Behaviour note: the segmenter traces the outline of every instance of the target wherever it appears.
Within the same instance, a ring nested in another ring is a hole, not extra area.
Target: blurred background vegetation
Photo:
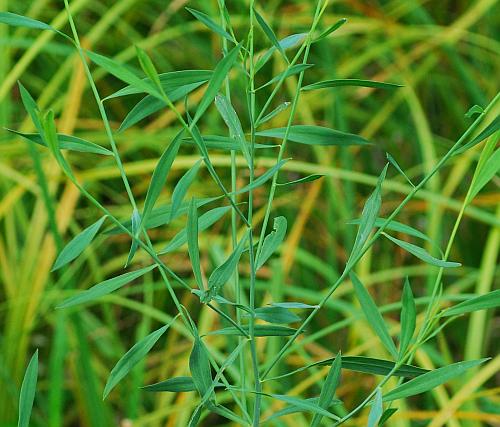
[[[474,103],[484,107],[497,92],[500,73],[500,8],[497,0],[414,0],[368,1],[348,0],[331,2],[323,22],[324,28],[345,16],[349,23],[313,48],[305,83],[331,78],[363,78],[401,83],[406,87],[395,92],[348,88],[303,93],[296,122],[322,125],[360,134],[375,143],[372,147],[339,149],[290,145],[284,175],[292,179],[312,172],[327,175],[321,180],[280,190],[276,197],[275,211],[288,218],[289,234],[278,257],[258,275],[262,303],[290,299],[315,304],[343,266],[357,229],[345,223],[357,216],[385,161],[385,152],[390,152],[415,182],[434,165],[471,122],[464,115]],[[35,348],[40,348],[40,375],[32,426],[185,426],[198,397],[193,393],[150,395],[138,387],[187,372],[191,343],[181,326],[173,330],[103,403],[102,389],[112,366],[132,344],[175,314],[175,307],[153,274],[113,295],[80,309],[64,312],[53,309],[63,299],[123,270],[130,243],[125,236],[101,237],[61,275],[49,273],[60,245],[97,219],[98,214],[63,177],[47,151],[31,148],[19,138],[0,130],[0,426],[15,425],[20,384],[25,367]],[[135,58],[134,43],[148,50],[160,72],[188,69],[213,69],[221,53],[220,40],[184,11],[187,5],[218,18],[216,0],[75,0],[71,3],[84,47],[126,62]],[[59,130],[106,146],[106,137],[78,57],[71,48],[52,33],[0,26],[0,126],[33,132],[20,101],[16,83],[19,79],[35,96],[40,107],[55,109]],[[429,368],[469,358],[493,357],[492,361],[456,382],[406,402],[389,423],[394,426],[500,425],[499,370],[499,319],[491,310],[460,318],[417,353],[415,364]],[[462,262],[463,268],[444,270],[445,302],[492,290],[499,283],[500,213],[500,181],[497,176],[468,207],[450,258]],[[282,369],[291,369],[338,353],[388,357],[364,320],[347,282],[318,316]],[[421,312],[436,270],[381,240],[367,253],[357,269],[396,335],[399,327],[398,306],[404,277],[409,275]],[[443,248],[469,185],[478,151],[454,158],[406,208],[397,220],[417,227]],[[115,137],[138,201],[143,199],[157,158],[179,128],[172,113],[166,110]],[[126,219],[131,213],[113,159],[71,152],[69,158],[83,184],[116,215]],[[256,3],[280,37],[307,30],[316,3],[312,0],[267,0]],[[0,10],[28,15],[69,33],[62,2],[48,0],[0,0]],[[207,270],[222,260],[230,245],[229,216],[201,235],[202,262]],[[326,372],[320,368],[273,385],[275,392],[316,396]],[[351,408],[375,385],[373,376],[345,372],[338,396]],[[393,172],[385,182],[382,215],[392,211],[410,187],[403,178]],[[178,288],[180,299],[200,321],[201,333],[217,327],[218,317],[200,307],[195,297]],[[248,25],[247,0],[227,1],[236,34],[243,39]],[[107,102],[107,111],[116,129],[138,98],[127,97]],[[39,179],[45,174],[59,231],[53,238]],[[93,67],[101,97],[107,96],[123,85],[114,78]],[[151,237],[161,247],[184,225],[185,217],[172,225],[152,230]],[[181,276],[191,278],[189,260],[184,250],[169,255],[168,262]],[[200,197],[219,194],[204,170],[190,191]],[[185,147],[172,168],[178,177],[199,158],[195,151]],[[227,131],[214,108],[204,117],[203,128],[222,135]],[[229,154],[214,151],[213,161],[222,176],[229,177]],[[256,223],[261,222],[268,188],[262,187],[255,192]],[[258,75],[263,84],[284,66],[277,56]],[[233,101],[241,117],[245,117],[244,86],[237,81]],[[259,173],[274,164],[275,151],[267,150],[257,164]],[[216,355],[228,345],[225,337],[212,337],[206,341]],[[307,417],[297,413],[276,425],[307,426]],[[259,341],[264,354],[271,354],[281,345],[278,338]],[[290,77],[277,103],[290,100],[296,80]],[[175,181],[171,176],[161,200],[168,201]],[[273,118],[272,127],[285,126],[286,114]],[[348,425],[366,425],[366,411]],[[264,34],[256,34],[259,49],[268,47]],[[189,96],[193,106],[203,93],[203,87]],[[135,264],[147,263],[147,254],[137,253]],[[216,425],[223,420],[208,418],[205,425]],[[266,415],[279,408],[263,407]],[[264,90],[256,99],[262,103],[266,94]],[[426,250],[439,254],[431,243]],[[247,178],[241,169],[241,185]]]

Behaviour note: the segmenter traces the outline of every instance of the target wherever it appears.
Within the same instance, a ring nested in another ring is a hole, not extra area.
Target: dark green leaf
[[[291,126],[288,135],[288,140],[299,143],[310,145],[335,146],[366,145],[370,143],[360,136],[324,127],[307,125],[294,125],[296,126]],[[257,137],[258,136],[284,139],[287,127],[285,127],[256,132]]]
[[[273,325],[255,325],[254,330],[254,334],[256,337],[273,336],[289,336],[293,335],[296,331],[296,329],[283,326]],[[222,335],[243,336],[242,332],[235,327],[229,327],[210,332],[208,335]],[[249,327],[243,324],[242,328],[248,335]]]
[[[475,180],[472,185],[471,192],[469,196],[469,200],[472,200],[487,183],[499,172],[500,168],[500,148],[498,148],[484,164],[479,171]]]
[[[474,138],[469,142],[462,146],[456,149],[453,154],[455,155],[460,154],[470,149],[484,140],[493,134],[500,129],[500,116],[497,116],[487,127]]]
[[[369,80],[351,79],[335,79],[333,80],[329,80],[317,82],[310,85],[304,86],[301,90],[306,91],[327,88],[346,86],[365,87],[387,89],[393,89],[398,88],[403,86],[401,85],[392,83],[388,83]]]
[[[222,60],[217,65],[210,80],[207,88],[199,104],[194,117],[191,123],[196,124],[201,117],[214,100],[222,84],[236,60],[242,45],[240,43],[224,56]]]
[[[235,42],[232,36],[219,25],[212,20],[209,16],[197,10],[186,7],[186,11],[187,10],[198,20],[211,30],[231,42]]]
[[[0,22],[7,25],[17,27],[23,27],[27,28],[52,31],[62,36],[68,40],[72,42],[74,41],[65,34],[49,25],[43,22],[24,16],[8,12],[0,12]]]
[[[341,19],[327,29],[318,36],[312,43],[315,43],[325,38],[329,35],[335,31],[347,22],[347,18],[341,18]]]
[[[54,271],[64,266],[79,256],[90,244],[99,230],[106,218],[106,216],[104,216],[90,226],[85,229],[72,239],[62,250],[58,256],[51,271]]]
[[[387,408],[383,413],[379,421],[378,427],[382,427],[389,419],[398,409],[399,408]]]
[[[19,400],[19,406],[18,427],[29,427],[29,423],[36,391],[38,372],[38,350],[36,350],[29,363],[24,376],[21,388]]]
[[[431,242],[431,239],[426,235],[420,231],[414,228],[407,225],[394,220],[391,220],[385,227],[385,229],[403,233],[415,237]],[[375,220],[374,227],[380,227],[386,222],[386,218],[379,217]],[[361,221],[360,219],[356,219],[347,222],[346,224],[359,225]]]
[[[471,298],[456,305],[443,311],[441,316],[452,316],[459,315],[476,311],[481,310],[500,307],[500,289],[498,289],[477,297]]]
[[[111,391],[130,371],[136,364],[142,360],[173,322],[175,318],[171,322],[148,335],[135,344],[117,363],[110,374],[103,393],[103,400],[107,397]]]
[[[158,74],[154,65],[151,59],[148,55],[143,49],[138,46],[135,46],[136,50],[137,57],[142,69],[149,79],[149,83],[153,83],[155,87],[161,95],[162,88],[160,80]]]
[[[265,419],[262,423],[266,423],[273,420],[283,416],[288,415],[299,412],[305,412],[302,408],[294,405],[290,405],[281,410],[273,413],[269,418]],[[317,406],[320,397],[310,398],[304,400]],[[332,406],[338,405],[343,403],[337,399],[333,399],[329,405]]]
[[[191,263],[192,268],[194,273],[195,279],[200,289],[204,289],[203,279],[201,271],[199,250],[198,241],[198,217],[195,198],[194,197],[191,201],[188,214],[188,219],[186,231],[187,231],[187,235],[188,251]]]
[[[266,83],[255,90],[263,89],[268,86],[281,81],[281,80],[293,75],[298,74],[314,66],[314,64],[306,64],[300,63],[302,64],[296,64],[288,68],[284,71],[278,74]],[[259,124],[261,124],[265,121],[262,119]]]
[[[290,49],[296,47],[304,41],[308,34],[306,33],[298,33],[300,34],[295,34],[288,36],[278,42],[283,50]],[[256,73],[267,63],[277,49],[274,45],[271,48],[267,50],[265,54],[264,54],[257,60],[254,71]]]
[[[132,235],[139,237],[139,233],[141,222],[141,218],[138,211],[135,207],[131,217],[131,227]],[[129,252],[126,263],[125,264],[125,268],[131,263],[134,257],[139,245],[136,239],[132,238],[131,246]]]
[[[352,281],[356,295],[370,327],[371,327],[378,336],[385,347],[395,360],[398,358],[398,353],[395,345],[388,331],[385,323],[376,305],[370,295],[354,272],[350,272],[350,277]]]
[[[287,101],[282,103],[268,114],[266,115],[258,121],[255,125],[256,128],[275,117],[277,115],[286,110],[291,104],[291,103]]]
[[[150,271],[156,267],[156,264],[138,270],[129,272],[113,278],[104,281],[77,295],[66,300],[56,308],[58,309],[67,308],[76,305],[91,301],[95,299],[113,292],[118,289]]]
[[[113,155],[112,151],[98,145],[74,136],[62,134],[57,134],[59,149],[65,149],[73,151],[106,155]],[[30,141],[42,146],[47,147],[47,145],[39,133],[23,133],[18,131],[5,128],[5,130],[20,136]]]
[[[193,379],[190,377],[175,377],[161,382],[149,385],[142,387],[143,390],[150,392],[184,392],[197,391]]]
[[[284,59],[288,62],[288,59],[286,55],[283,47],[278,40],[271,27],[267,23],[263,17],[254,9],[255,17],[259,25],[270,41],[275,48],[280,52]]]
[[[241,147],[240,143],[233,138],[224,136],[210,135],[204,135],[203,139],[207,148],[215,149],[228,150],[241,151]],[[256,149],[273,148],[278,146],[277,145],[259,144],[255,144],[254,147]],[[183,142],[190,144],[196,145],[195,141],[191,138],[184,138]],[[246,142],[249,150],[251,145],[247,142]]]
[[[481,114],[485,111],[484,110],[481,106],[477,105],[474,105],[469,109],[465,115],[465,117],[470,118],[471,118],[476,114]]]
[[[281,324],[287,324],[296,322],[301,320],[300,317],[291,312],[286,308],[273,306],[264,307],[258,308],[254,310],[255,317],[270,323]]]
[[[323,177],[324,177],[324,175],[318,174],[312,174],[305,177],[295,180],[283,183],[277,183],[278,186],[283,186],[281,187],[295,185],[301,183],[305,183],[314,181]]]
[[[176,217],[178,211],[181,206],[188,189],[191,185],[195,178],[197,174],[201,164],[201,160],[199,160],[182,176],[178,182],[175,187],[172,196],[171,213],[170,221]]]
[[[399,350],[399,354],[400,358],[404,356],[412,339],[416,325],[416,308],[414,298],[408,278],[406,278],[403,290],[402,301],[401,317],[400,321],[401,325],[401,330]]]
[[[234,192],[230,193],[232,195],[237,195],[245,193],[258,187],[265,183],[274,176],[285,163],[289,161],[289,159],[283,159],[274,165],[274,166],[258,177],[250,184]]]
[[[274,218],[273,231],[265,237],[262,247],[257,259],[255,269],[260,269],[264,264],[281,244],[285,238],[287,227],[287,222],[285,217],[282,216]]]
[[[392,164],[401,175],[403,175],[408,182],[412,187],[416,187],[415,186],[410,179],[405,173],[395,159],[388,153],[386,153],[386,157],[388,161]]]
[[[337,421],[341,419],[334,414],[319,406],[309,399],[302,399],[295,397],[284,395],[275,394],[259,393],[260,394],[268,396],[274,399],[282,401],[299,408],[301,412],[308,412],[322,416]]]
[[[428,253],[422,248],[407,242],[395,238],[385,233],[383,233],[386,237],[394,243],[428,264],[443,268],[461,267],[461,263],[446,261],[435,258]]]
[[[292,309],[312,309],[318,307],[317,305],[310,305],[298,302],[279,302],[277,303],[272,303],[271,305],[276,307],[280,307]]]
[[[221,218],[229,211],[231,210],[231,206],[222,206],[211,210],[200,216],[198,222],[198,230],[203,231],[207,229]],[[187,242],[187,235],[185,227],[179,232],[175,235],[167,246],[158,253],[163,254],[171,252],[177,249]]]
[[[466,371],[483,363],[489,359],[481,359],[479,360],[465,361],[452,364],[426,373],[422,375],[396,387],[384,396],[383,401],[392,401],[412,396],[426,392],[454,378],[462,376]]]
[[[207,351],[203,343],[199,337],[195,337],[194,345],[189,358],[189,365],[193,381],[197,390],[202,398],[210,389],[212,384],[212,376],[210,364]]]

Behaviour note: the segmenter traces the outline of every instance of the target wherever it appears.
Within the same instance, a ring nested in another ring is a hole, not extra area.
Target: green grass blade
[[[497,175],[500,170],[500,148],[498,148],[484,164],[478,172],[476,178],[473,183],[469,197],[469,200],[472,200],[481,190],[485,185]]]
[[[380,387],[378,387],[376,391],[375,398],[372,403],[371,409],[369,413],[367,427],[377,427],[381,418],[383,413],[382,394]]]
[[[295,64],[284,71],[280,73],[275,76],[265,84],[256,89],[256,91],[260,90],[268,86],[281,81],[281,80],[293,75],[299,74],[304,71],[314,66],[314,64]],[[260,120],[259,124],[262,124],[264,122],[264,118]]]
[[[282,243],[285,237],[287,228],[287,222],[285,217],[281,216],[274,219],[273,227],[273,231],[266,236],[263,243],[261,251],[258,255],[255,268],[260,269]]]
[[[304,91],[308,91],[327,88],[341,87],[345,86],[356,87],[365,87],[383,89],[394,89],[399,88],[404,86],[398,84],[375,81],[370,80],[352,79],[336,79],[332,80],[327,80],[318,82],[305,86],[300,90]]]
[[[274,325],[259,325],[254,325],[254,337],[280,337],[289,336],[293,335],[296,331],[296,329],[284,326]],[[244,336],[243,332],[235,327],[229,327],[209,332],[208,335]],[[249,329],[248,325],[244,325],[241,327],[248,337],[248,334]]]
[[[191,377],[175,377],[161,382],[149,385],[142,387],[143,390],[150,392],[185,392],[196,391],[195,383]]]
[[[186,10],[194,16],[198,20],[202,23],[208,28],[212,31],[221,36],[230,42],[235,43],[235,41],[232,36],[219,25],[212,20],[209,16],[201,12],[191,8],[186,7]]]
[[[408,278],[406,278],[403,290],[402,301],[401,317],[400,321],[401,325],[401,329],[399,349],[399,356],[400,358],[404,356],[413,337],[416,325],[416,308],[410,284]]]
[[[483,310],[500,307],[500,289],[498,289],[477,297],[471,298],[456,305],[443,311],[441,315],[444,316],[451,316],[460,315],[480,310]]]
[[[315,39],[314,39],[312,43],[315,43],[322,40],[338,29],[347,22],[347,18],[342,18],[339,20],[324,31]]]
[[[386,225],[385,229],[394,231],[402,233],[425,240],[431,242],[431,239],[427,235],[416,229],[412,227],[397,221],[392,220]],[[381,227],[386,222],[386,218],[379,217],[375,220],[374,227]],[[358,225],[361,223],[361,219],[356,219],[347,222],[347,224]]]
[[[254,9],[253,11],[256,19],[259,25],[271,43],[280,53],[288,64],[289,61],[283,47],[279,42],[273,30],[261,15]]]
[[[189,359],[189,366],[194,384],[200,396],[203,397],[211,389],[212,381],[212,376],[210,363],[206,347],[200,338],[201,337],[195,337],[195,341]]]
[[[198,242],[198,217],[196,203],[194,197],[191,201],[188,214],[188,218],[186,230],[187,234],[188,252],[196,282],[200,290],[204,290],[204,286],[202,274],[201,270],[199,249]]]
[[[195,179],[201,164],[202,160],[198,160],[180,179],[176,185],[172,194],[172,199],[170,215],[171,215],[170,220],[171,222],[173,218],[175,218],[181,206],[185,196],[189,188]]]
[[[265,307],[261,307],[254,310],[255,317],[269,323],[280,324],[286,324],[298,322],[301,318],[284,307],[270,306]]]
[[[131,219],[131,231],[134,236],[139,236],[140,232],[141,221],[141,217],[139,211],[134,207]],[[131,245],[125,266],[126,269],[132,261],[138,248],[139,243],[136,239],[132,239]]]
[[[36,350],[31,359],[26,370],[21,388],[19,402],[19,408],[18,427],[29,427],[29,423],[36,391],[38,372],[38,350]]]

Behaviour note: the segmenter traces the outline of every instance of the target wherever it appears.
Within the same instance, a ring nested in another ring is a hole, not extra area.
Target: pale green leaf
[[[287,222],[285,217],[281,216],[274,219],[273,227],[273,231],[265,237],[261,250],[256,261],[256,270],[260,269],[282,243],[285,237],[287,228]]]
[[[452,307],[447,309],[442,312],[442,316],[452,316],[459,315],[476,311],[500,307],[500,289],[481,295],[476,297],[470,298]]]
[[[37,349],[31,358],[26,370],[21,387],[19,402],[18,427],[29,427],[30,419],[35,396],[38,373],[38,351]]]

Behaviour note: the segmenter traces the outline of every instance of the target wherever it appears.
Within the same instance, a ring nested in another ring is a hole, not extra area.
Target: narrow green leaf
[[[214,135],[203,135],[203,139],[207,148],[216,149],[226,150],[241,151],[241,147],[240,143],[231,137]],[[254,144],[254,148],[257,149],[272,148],[277,147],[277,145],[263,144]],[[183,142],[194,145],[197,143],[191,138],[184,138]],[[250,143],[246,142],[247,146],[250,151]]]
[[[204,290],[204,285],[201,270],[199,249],[198,242],[198,217],[196,203],[194,197],[191,201],[188,214],[187,231],[187,235],[188,251],[195,279],[198,285],[199,289]]]
[[[266,236],[263,243],[262,248],[258,256],[255,267],[258,271],[264,264],[281,244],[285,238],[287,227],[287,222],[285,217],[279,216],[274,219],[273,227],[273,231]]]
[[[266,423],[273,420],[283,416],[288,415],[299,412],[304,412],[304,410],[294,405],[289,405],[283,409],[273,413],[269,418],[265,419],[262,423]],[[304,399],[308,402],[317,405],[320,397]],[[330,404],[330,406],[341,405],[343,402],[337,399],[333,399]]]
[[[388,331],[385,323],[376,305],[368,292],[357,276],[352,271],[350,274],[350,278],[353,284],[355,292],[369,325],[379,337],[382,343],[396,361],[398,358],[398,353],[395,345]]]
[[[201,164],[201,160],[199,160],[182,176],[176,185],[173,192],[172,197],[172,201],[170,215],[170,221],[176,217],[178,211],[181,206],[185,196],[189,188],[193,182],[197,174]]]
[[[288,310],[288,309],[284,307],[270,306],[265,307],[261,307],[254,310],[255,317],[270,323],[279,324],[287,324],[297,322],[301,320],[301,318]]]
[[[500,116],[497,116],[487,127],[474,138],[469,142],[458,148],[453,154],[456,155],[460,154],[470,149],[478,144],[493,134],[500,129]]]
[[[500,148],[498,148],[484,164],[481,168],[472,186],[471,192],[469,196],[469,200],[472,200],[481,190],[500,170]]]
[[[422,248],[407,242],[395,238],[385,233],[381,233],[386,237],[394,243],[413,255],[425,262],[431,265],[443,268],[461,267],[460,263],[441,260],[433,257]]]
[[[43,128],[39,119],[38,115],[40,111],[35,101],[31,95],[25,87],[18,81],[18,85],[22,101],[25,109],[29,115],[40,135],[41,140],[43,141]],[[44,141],[43,143],[45,146],[46,144]]]
[[[146,223],[151,212],[157,200],[166,181],[167,176],[176,157],[182,140],[183,131],[180,131],[174,138],[173,140],[161,156],[154,170],[147,192],[142,216],[141,225]]]
[[[392,220],[386,225],[385,229],[394,231],[404,233],[410,236],[416,237],[427,241],[432,242],[430,238],[426,235],[420,231],[412,227],[394,220]],[[374,227],[380,227],[386,222],[386,218],[379,217],[375,219]],[[347,224],[354,225],[358,225],[361,223],[361,219],[357,219],[346,222]]]
[[[314,83],[303,87],[301,90],[306,91],[328,88],[347,86],[364,87],[386,89],[393,89],[398,88],[403,86],[399,84],[389,83],[369,80],[353,79],[335,79],[333,80],[327,80]]]
[[[360,136],[324,127],[308,125],[295,125],[290,127],[288,135],[288,140],[294,142],[310,145],[333,146],[366,145],[370,143]],[[258,136],[284,139],[287,127],[285,127],[256,132],[257,137]]]
[[[62,36],[73,43],[73,40],[65,34],[51,26],[43,22],[21,15],[9,12],[0,12],[0,22],[7,25],[17,27],[22,27],[34,29],[44,30],[48,30],[56,33]]]
[[[325,382],[321,390],[319,399],[318,406],[326,410],[330,407],[331,403],[334,399],[336,390],[340,382],[341,374],[341,352],[339,352],[335,358],[330,369]],[[311,427],[317,427],[320,423],[323,416],[319,414],[315,414],[311,423]]]
[[[133,236],[137,236],[139,239],[139,233],[141,222],[141,217],[139,211],[134,207],[131,219],[131,229]],[[137,240],[133,238],[131,244],[131,245],[125,266],[126,269],[132,261],[138,248],[138,244]]]
[[[199,337],[195,337],[194,345],[189,358],[189,365],[194,384],[201,397],[202,397],[210,390],[212,383],[212,376],[209,358],[208,357],[207,351],[203,343]]]
[[[247,234],[240,241],[228,258],[219,266],[213,271],[208,280],[208,300],[213,299],[217,295],[218,295],[221,289],[232,276],[238,264],[240,258],[244,250],[247,239]]]
[[[325,176],[326,175],[316,174],[312,174],[305,177],[295,180],[282,183],[277,183],[277,186],[281,186],[282,187],[294,185],[304,183],[311,182],[319,179]]]
[[[363,248],[376,222],[381,206],[381,192],[382,184],[387,172],[388,165],[387,163],[378,179],[377,185],[365,203],[361,215],[359,226],[354,245],[347,264],[350,264],[351,260],[355,259]]]
[[[140,90],[161,99],[161,95],[151,81],[145,80],[139,77],[126,66],[112,59],[90,51],[86,51],[86,53],[92,61],[119,79],[130,85],[135,87]]]
[[[229,41],[235,44],[235,41],[232,36],[219,25],[212,20],[209,16],[201,12],[191,8],[186,7],[186,10],[191,13],[194,17],[215,33],[218,34]]]
[[[383,413],[379,421],[378,426],[381,427],[385,424],[394,413],[397,412],[398,408],[387,408]]]
[[[200,216],[198,222],[198,229],[200,232],[207,229],[225,215],[228,211],[232,210],[230,206],[222,206],[211,210]],[[187,233],[186,228],[184,228],[174,236],[168,245],[158,253],[163,254],[167,253],[172,252],[180,247],[187,242]]]
[[[162,86],[156,69],[151,59],[148,55],[143,49],[138,46],[135,46],[136,50],[137,57],[142,69],[149,79],[149,82],[145,83],[153,83],[161,95]]]
[[[291,103],[287,101],[282,103],[268,114],[261,118],[255,125],[256,128],[265,123],[273,118],[277,115],[286,110],[291,104]]]
[[[470,118],[477,114],[481,114],[485,111],[484,110],[481,106],[477,105],[474,105],[466,112],[465,117]]]
[[[285,163],[289,161],[289,159],[283,159],[274,165],[274,166],[258,177],[251,183],[234,192],[230,193],[232,195],[236,195],[243,194],[249,191],[259,187],[264,184],[274,176]]]
[[[29,427],[29,423],[36,391],[38,372],[38,350],[36,350],[31,359],[26,369],[21,388],[19,402],[19,406],[18,427]]]
[[[108,396],[111,391],[130,371],[135,365],[141,361],[175,320],[175,317],[171,322],[148,335],[135,344],[117,363],[110,374],[103,393],[103,400]]]
[[[237,141],[248,165],[252,164],[249,147],[245,139],[245,138],[241,123],[233,107],[227,98],[221,94],[215,96],[215,104],[217,108],[228,128],[232,137]]]
[[[401,316],[400,320],[401,326],[400,342],[399,347],[399,357],[402,358],[406,352],[414,334],[416,325],[416,306],[408,277],[406,277],[403,290]]]
[[[302,399],[295,397],[284,395],[276,394],[258,393],[260,394],[271,397],[274,399],[282,401],[294,406],[298,408],[304,412],[308,412],[322,416],[337,421],[341,419],[339,417],[316,404],[312,401],[308,399]]]
[[[142,387],[143,390],[150,392],[184,392],[197,391],[193,380],[191,377],[175,377],[164,381]]]
[[[279,43],[282,49],[286,51],[287,50],[296,47],[304,41],[309,33],[300,33],[298,34],[293,34],[282,39]],[[275,46],[273,46],[269,49],[257,60],[254,71],[256,73],[267,63],[277,49]]]
[[[280,307],[292,309],[313,309],[318,307],[318,305],[310,305],[298,302],[279,302],[277,303],[272,303],[271,305],[276,307]]]
[[[416,187],[415,186],[410,179],[405,173],[395,159],[388,153],[386,153],[386,157],[387,159],[400,174],[404,176],[404,177],[407,181],[412,187]]]
[[[299,74],[304,71],[314,66],[314,64],[306,64],[300,63],[302,64],[296,64],[288,68],[284,71],[278,74],[266,83],[255,90],[257,91],[275,83],[277,83],[286,78],[293,75]],[[265,121],[261,120],[260,125]]]
[[[377,427],[381,418],[383,413],[382,394],[380,387],[377,387],[376,394],[374,399],[369,413],[367,427]]]
[[[73,151],[106,155],[113,155],[112,151],[98,145],[74,136],[57,133],[57,137],[60,149],[65,149]],[[7,131],[22,137],[41,146],[47,147],[47,146],[41,135],[37,133],[23,133],[12,129],[4,128]]]
[[[384,396],[383,401],[391,401],[405,398],[426,392],[454,378],[462,376],[466,371],[483,363],[489,359],[481,359],[479,360],[465,361],[452,364],[426,373],[403,384],[396,387]]]
[[[441,316],[454,316],[481,310],[500,307],[500,289],[498,289],[482,295],[469,299],[443,311]]]
[[[106,216],[104,216],[90,226],[85,229],[72,239],[62,250],[58,256],[51,271],[54,271],[64,266],[79,256],[90,244],[106,219]]]
[[[275,325],[255,325],[254,330],[254,334],[256,337],[275,336],[290,336],[295,334],[296,329],[283,326]],[[242,332],[235,327],[228,327],[222,329],[216,330],[208,333],[207,335],[224,335],[239,336],[243,336]],[[249,332],[249,327],[246,325],[242,325],[243,330],[247,335]]]
[[[104,281],[77,295],[66,300],[56,308],[60,309],[66,308],[91,301],[95,299],[113,292],[157,267],[156,264],[138,270],[129,272],[113,278]]]
[[[241,42],[225,55],[222,60],[218,63],[208,84],[208,86],[198,106],[194,117],[191,123],[196,124],[201,117],[214,100],[222,84],[236,60],[242,45]]]
[[[255,17],[259,25],[271,43],[281,54],[287,63],[289,62],[283,47],[279,42],[275,34],[272,29],[262,16],[254,9]]]
[[[341,18],[341,19],[321,33],[316,39],[314,39],[312,43],[315,43],[325,38],[338,29],[347,22],[347,18]]]

